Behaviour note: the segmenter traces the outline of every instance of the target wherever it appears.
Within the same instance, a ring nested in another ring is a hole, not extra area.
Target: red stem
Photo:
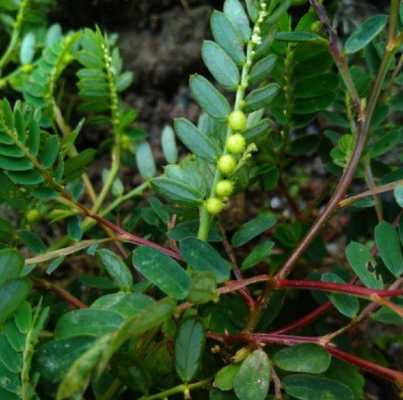
[[[323,342],[320,337],[311,337],[271,334],[258,333],[254,334],[222,335],[224,334],[210,333],[209,332],[208,337],[214,340],[231,343],[236,342],[244,342],[256,345],[271,344],[290,346],[307,343],[310,343],[318,345],[324,348],[335,357],[354,365],[361,369],[369,372],[377,376],[381,376],[386,379],[403,386],[403,373],[398,371],[383,367],[366,360],[350,354],[338,349],[332,344]]]
[[[274,331],[270,332],[270,334],[286,334],[293,331],[299,330],[308,325],[316,320],[325,313],[333,306],[331,302],[326,302],[311,312],[307,314],[299,319],[281,328]]]
[[[348,284],[343,284],[328,282],[305,280],[284,280],[278,279],[276,282],[276,288],[286,288],[309,289],[337,293],[341,293],[353,295],[366,298],[371,298],[371,296],[388,297],[394,297],[403,295],[403,289],[389,290],[381,290],[371,289],[359,286]]]

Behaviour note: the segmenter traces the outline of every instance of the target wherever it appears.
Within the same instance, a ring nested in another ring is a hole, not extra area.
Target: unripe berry
[[[38,209],[32,209],[28,211],[25,216],[28,223],[33,223],[38,222],[41,218],[41,214]]]
[[[219,181],[216,187],[216,195],[223,198],[231,196],[234,190],[234,186],[232,182],[229,180],[223,180]]]
[[[236,169],[237,163],[235,159],[230,155],[224,155],[219,159],[218,164],[218,168],[221,173],[225,175],[231,175],[234,171]]]
[[[227,149],[230,153],[237,154],[241,154],[245,151],[246,147],[246,141],[244,137],[240,134],[237,134],[230,136],[227,141]]]
[[[247,125],[247,119],[245,114],[241,111],[234,111],[229,115],[228,119],[228,123],[230,128],[235,131],[243,131],[246,129]]]
[[[213,215],[217,215],[222,212],[222,211],[224,208],[224,204],[220,199],[216,198],[209,198],[206,202],[206,208],[209,214]]]

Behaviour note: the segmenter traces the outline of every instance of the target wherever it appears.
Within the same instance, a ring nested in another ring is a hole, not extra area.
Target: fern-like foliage
[[[115,132],[118,132],[121,124],[121,107],[119,99],[119,93],[127,88],[132,83],[132,73],[128,72],[122,72],[122,61],[118,49],[113,47],[113,43],[97,29],[94,31],[86,28],[82,36],[81,45],[81,49],[78,53],[78,61],[82,64],[83,68],[78,71],[79,83],[78,81],[79,93],[83,101],[81,108],[82,111],[91,112],[95,114],[100,113],[101,115],[94,119],[98,122],[106,122],[112,115],[112,122]]]
[[[39,306],[34,312],[28,302],[23,302],[11,319],[6,322],[0,334],[0,398],[3,400],[29,400],[38,399],[35,393],[35,384],[31,378],[30,373],[34,349],[38,341],[39,335],[43,328],[48,316],[48,308],[43,309]]]
[[[55,169],[55,165],[59,155],[60,143],[58,136],[49,134],[40,128],[41,113],[28,105],[20,102],[16,103],[13,110],[8,101],[4,100],[0,102],[0,167],[15,184],[22,185],[38,185],[45,182],[50,183],[61,178],[63,171],[63,166],[60,162]]]
[[[74,59],[72,55],[72,50],[79,37],[80,33],[74,33],[65,36],[60,40],[44,49],[41,57],[38,61],[35,68],[29,78],[25,83],[23,89],[24,98],[31,106],[42,108],[52,108],[54,104],[54,97],[57,81],[65,69]]]

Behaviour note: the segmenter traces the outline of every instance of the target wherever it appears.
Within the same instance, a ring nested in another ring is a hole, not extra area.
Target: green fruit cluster
[[[247,147],[245,137],[241,134],[246,130],[247,124],[247,116],[241,111],[233,111],[228,118],[228,125],[231,133],[226,142],[226,152],[218,159],[217,167],[220,172],[225,178],[220,180],[216,185],[214,191],[216,197],[209,198],[206,202],[207,211],[212,215],[216,215],[222,212],[225,206],[225,201],[234,193],[234,183],[229,178],[236,170],[238,162],[236,158],[244,153]]]

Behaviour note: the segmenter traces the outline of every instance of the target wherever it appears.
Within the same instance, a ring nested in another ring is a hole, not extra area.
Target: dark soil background
[[[109,32],[119,33],[122,54],[127,69],[132,70],[136,77],[135,83],[126,93],[126,101],[139,111],[139,121],[147,131],[155,138],[166,123],[170,123],[174,117],[185,114],[192,118],[197,116],[198,110],[192,103],[187,90],[188,77],[192,73],[204,71],[200,55],[202,41],[209,36],[209,16],[213,7],[221,8],[224,0],[58,0],[58,7],[51,19],[61,23],[67,29],[98,25]],[[347,31],[356,24],[369,13],[385,11],[388,0],[369,0],[365,1],[351,0],[326,1],[337,17],[340,30]],[[297,15],[306,12],[308,5],[293,8]]]

